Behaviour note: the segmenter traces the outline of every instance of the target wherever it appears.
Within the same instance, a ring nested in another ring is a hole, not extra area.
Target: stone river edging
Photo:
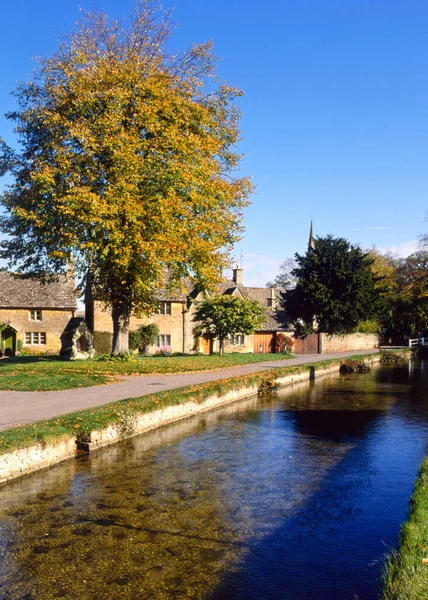
[[[200,402],[196,400],[170,406],[127,418],[120,422],[84,434],[66,435],[40,442],[0,455],[0,485],[40,470],[49,468],[65,460],[76,457],[79,453],[92,451],[159,428],[185,418],[190,417],[245,398],[258,393],[259,382],[251,385],[229,391],[222,395],[214,394]],[[305,370],[301,372],[287,375],[272,376],[278,386],[282,387],[306,380],[318,379],[329,374],[338,372],[342,360],[338,359],[333,364]],[[376,363],[380,362],[380,354],[365,357],[363,362]],[[309,368],[314,365],[304,365]]]

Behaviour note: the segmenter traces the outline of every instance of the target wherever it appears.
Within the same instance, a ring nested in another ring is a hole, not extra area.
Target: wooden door
[[[311,334],[301,338],[294,338],[293,354],[319,354],[319,334]]]
[[[254,353],[271,353],[275,352],[275,333],[269,332],[271,333],[254,333]]]
[[[201,338],[201,351],[205,354],[209,355],[213,353],[213,343],[214,339],[212,334],[203,334]]]

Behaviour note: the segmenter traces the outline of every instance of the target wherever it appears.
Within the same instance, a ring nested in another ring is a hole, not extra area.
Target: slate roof
[[[246,287],[242,286],[246,297],[252,300],[257,300],[263,307],[266,311],[267,316],[262,328],[258,329],[258,331],[277,331],[286,330],[285,326],[279,319],[276,308],[280,308],[280,297],[282,290],[278,288],[268,288]],[[274,290],[275,300],[275,307],[271,309],[269,300],[272,300],[272,289]]]
[[[74,278],[67,277],[64,275],[59,275],[55,281],[44,284],[36,279],[24,278],[20,275],[7,272],[0,272],[0,308],[53,309],[76,309],[77,305],[75,285]]]
[[[272,288],[254,287],[248,287],[241,284],[237,284],[232,280],[224,280],[217,288],[218,293],[225,295],[232,295],[236,289],[239,291],[242,297],[258,301],[266,311],[267,317],[262,327],[257,330],[260,331],[279,331],[286,330],[283,323],[280,321],[275,308],[271,308],[269,302],[272,298]],[[280,308],[280,298],[282,289],[273,287],[276,301],[276,307]]]

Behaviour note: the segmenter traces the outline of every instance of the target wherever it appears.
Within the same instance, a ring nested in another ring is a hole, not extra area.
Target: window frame
[[[158,337],[157,343],[157,347],[161,348],[164,347],[171,347],[171,334],[159,334]],[[166,338],[169,338],[169,342],[167,342]],[[161,340],[163,339],[163,341],[161,344]]]
[[[172,302],[170,301],[164,301],[160,302],[156,310],[156,314],[161,315],[166,315],[170,316],[172,313]]]
[[[31,309],[29,312],[29,319],[32,321],[36,322],[40,322],[43,320],[42,311],[41,309]]]
[[[238,346],[242,347],[245,346],[245,334],[231,334],[229,340],[232,346]]]
[[[24,345],[29,346],[47,346],[47,337],[46,332],[37,332],[31,331],[33,332],[24,332],[25,340]]]

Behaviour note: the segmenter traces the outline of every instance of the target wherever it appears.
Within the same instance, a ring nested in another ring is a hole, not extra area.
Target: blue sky
[[[170,42],[177,50],[212,37],[218,55],[222,57],[219,72],[221,77],[246,92],[239,103],[242,113],[242,172],[251,176],[257,188],[252,205],[246,210],[244,239],[237,247],[237,257],[243,249],[244,282],[250,285],[262,285],[276,274],[279,262],[306,248],[310,218],[314,218],[315,234],[342,236],[365,247],[373,245],[405,255],[416,249],[418,235],[428,229],[424,221],[428,206],[428,3],[424,0],[269,0],[257,3],[241,0],[171,0],[177,27]],[[2,4],[0,51],[2,74],[0,85],[0,115],[15,106],[10,91],[32,71],[32,56],[50,54],[80,16],[79,9],[103,9],[114,17],[125,17],[134,5],[134,0],[16,0]],[[13,144],[11,125],[0,116],[0,135]]]

